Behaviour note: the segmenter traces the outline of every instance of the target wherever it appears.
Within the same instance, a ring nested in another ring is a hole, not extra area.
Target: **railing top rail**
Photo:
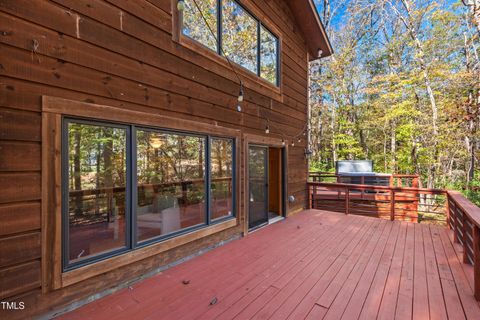
[[[361,172],[358,174],[354,174],[350,175],[347,173],[338,174],[333,172],[309,172],[309,175],[312,176],[333,177],[339,176],[346,177],[351,177],[349,176],[355,177],[362,176]],[[376,176],[380,177],[384,177],[391,176],[395,178],[417,178],[420,176],[416,174],[398,174],[380,173],[376,173]],[[369,174],[367,173],[363,176],[370,176],[375,177],[375,175]]]
[[[457,191],[447,191],[448,194],[451,200],[453,200],[457,206],[459,206],[462,210],[470,219],[477,227],[480,227],[480,208],[463,196],[463,194]]]
[[[391,176],[398,178],[418,178],[419,176],[420,175],[412,174],[394,174]]]
[[[418,193],[439,194],[446,194],[447,192],[446,190],[438,189],[417,188],[409,187],[403,187],[381,186],[368,185],[356,184],[334,183],[318,182],[307,182],[308,185],[315,185],[324,187],[339,188],[345,188],[365,191],[366,190],[390,191],[399,192],[413,192]]]

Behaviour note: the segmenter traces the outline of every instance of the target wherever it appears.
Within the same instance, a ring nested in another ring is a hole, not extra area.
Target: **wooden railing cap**
[[[470,219],[476,226],[480,228],[480,208],[473,203],[469,200],[461,193],[457,191],[450,190],[446,192],[448,193],[450,199],[454,201],[456,205],[462,209],[462,210]]]

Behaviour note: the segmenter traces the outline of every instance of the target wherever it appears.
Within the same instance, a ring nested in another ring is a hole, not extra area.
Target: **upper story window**
[[[256,18],[252,15],[235,0],[186,0],[183,16],[183,24],[182,33],[187,36],[199,42],[208,48],[226,56],[230,60],[277,86],[279,85],[279,39],[271,32]]]
[[[218,25],[217,27],[218,11],[217,0],[196,0],[196,5],[193,0],[187,0],[185,3],[185,7],[183,21],[183,34],[201,43],[212,50],[218,51],[217,41],[218,37]]]

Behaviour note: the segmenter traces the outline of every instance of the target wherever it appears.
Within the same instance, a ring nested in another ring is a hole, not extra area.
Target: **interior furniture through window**
[[[65,118],[63,125],[62,163],[63,169],[63,269],[68,270],[116,255],[228,219],[235,216],[234,200],[235,188],[234,175],[235,169],[234,142],[232,138],[213,137],[206,135],[127,125]]]

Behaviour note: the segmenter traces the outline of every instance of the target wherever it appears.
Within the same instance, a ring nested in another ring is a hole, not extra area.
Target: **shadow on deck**
[[[480,307],[473,295],[473,267],[462,263],[461,247],[453,242],[449,230],[441,226],[394,221],[315,210],[308,210],[216,249],[121,291],[82,307],[61,317],[65,319],[303,319],[480,319]]]

